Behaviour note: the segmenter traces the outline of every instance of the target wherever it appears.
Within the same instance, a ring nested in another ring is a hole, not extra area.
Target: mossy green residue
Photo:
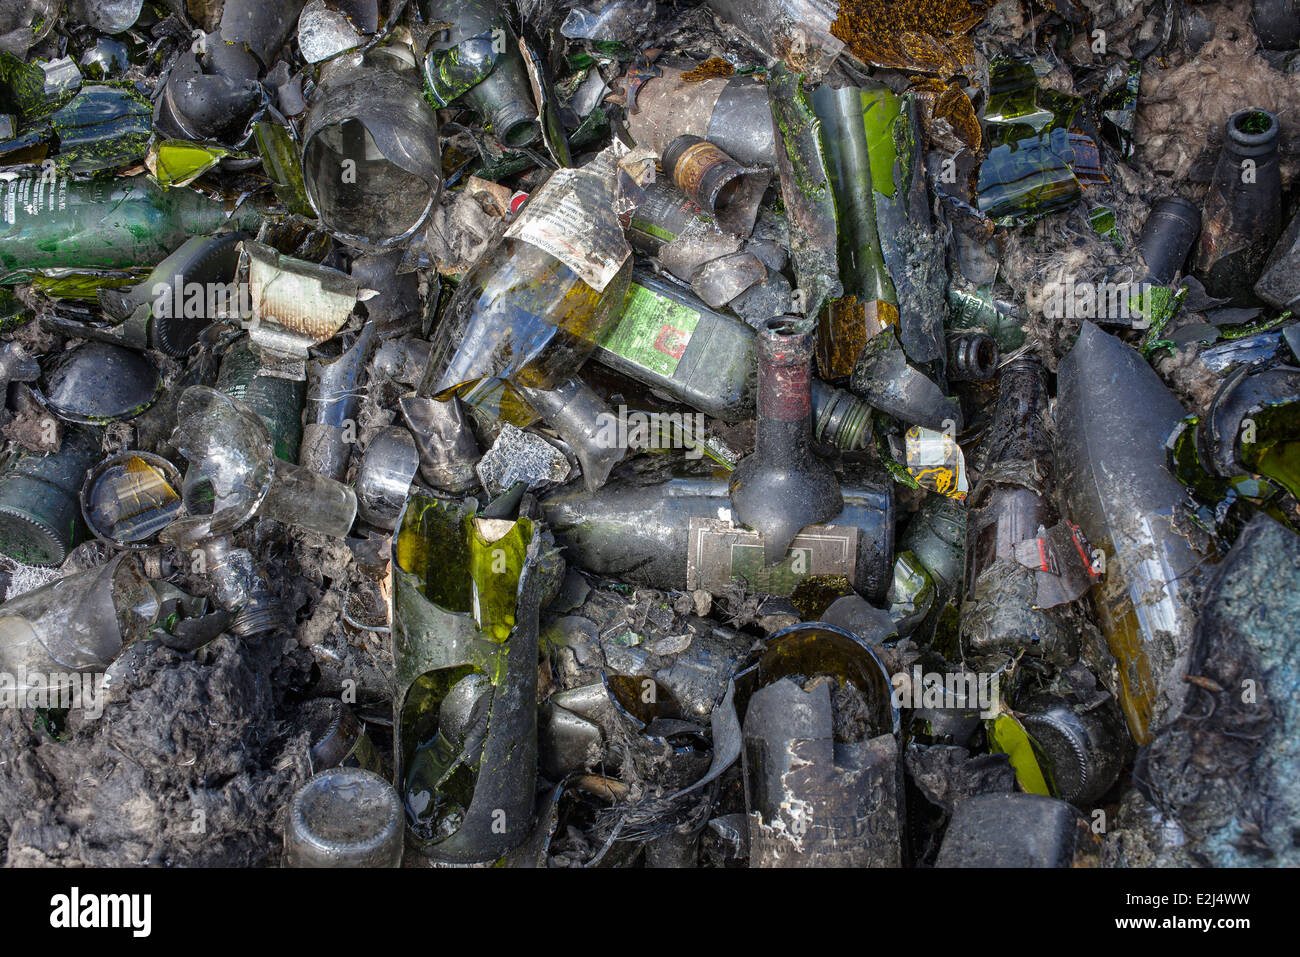
[[[50,124],[59,137],[58,169],[62,172],[94,172],[111,170],[136,163],[143,159],[152,133],[152,104],[129,83],[105,83],[84,87],[65,105],[50,117]]]
[[[791,164],[794,182],[799,191],[820,204],[827,196],[828,190],[819,148],[809,151],[808,144],[821,144],[821,125],[802,86],[802,76],[782,69],[773,73],[769,81],[769,88],[773,94],[774,113],[786,152]],[[814,168],[813,156],[819,161]]]
[[[1253,110],[1246,113],[1237,121],[1237,127],[1241,132],[1252,135],[1258,135],[1266,132],[1273,126],[1273,121],[1268,113],[1258,110]]]

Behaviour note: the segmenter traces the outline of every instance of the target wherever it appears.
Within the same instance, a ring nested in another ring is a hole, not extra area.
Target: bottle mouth
[[[665,148],[661,157],[661,165],[670,178],[674,177],[676,165],[686,151],[699,143],[704,142],[703,138],[692,134],[682,134],[670,142]]]
[[[991,378],[995,372],[998,359],[998,350],[994,341],[989,336],[980,336],[975,338],[974,344],[969,354],[969,370],[972,375],[981,380]]]
[[[764,330],[771,336],[775,338],[795,338],[805,334],[808,330],[809,322],[803,318],[791,316],[781,316],[766,320],[764,324]]]
[[[1168,215],[1177,215],[1181,214],[1190,220],[1194,218],[1199,227],[1200,215],[1200,208],[1190,200],[1181,196],[1170,196],[1159,200],[1152,205],[1152,212]]]
[[[1269,148],[1276,140],[1279,129],[1277,117],[1269,111],[1256,108],[1250,108],[1233,113],[1226,125],[1228,137],[1238,148],[1251,149]]]
[[[492,119],[492,129],[501,144],[508,149],[521,149],[531,145],[540,138],[541,132],[535,113],[521,102],[515,101],[505,105]]]
[[[856,397],[838,389],[819,411],[814,424],[814,433],[817,440],[847,451],[865,448],[871,433],[871,407]]]

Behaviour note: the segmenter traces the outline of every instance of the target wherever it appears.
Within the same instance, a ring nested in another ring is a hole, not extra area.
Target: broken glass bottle
[[[58,143],[57,166],[60,172],[93,173],[137,165],[144,160],[151,130],[151,107],[147,97],[131,87],[108,85],[85,86],[66,104],[48,118],[48,126]]]
[[[1056,471],[1044,370],[1035,356],[1022,356],[1002,370],[994,421],[988,440],[986,465],[970,498],[966,551],[965,595],[961,627],[962,645],[967,657],[995,666],[1022,652],[1059,668],[1077,661],[1079,647],[1077,630],[1057,612],[1041,605],[1036,570],[1017,559],[1016,548],[1022,542],[1038,540],[1043,531],[1056,525],[1060,517],[1053,501]]]
[[[1079,98],[1041,87],[1031,62],[999,60],[990,65],[989,101],[984,111],[984,139],[990,148],[978,172],[978,208],[999,226],[1020,226],[1076,205],[1086,185],[1107,183],[1096,142],[1074,127],[1083,102]]]
[[[88,470],[98,462],[101,445],[100,435],[88,430],[74,428],[64,431],[62,444],[58,451],[48,454],[24,452],[13,457],[0,473],[0,552],[27,565],[50,566],[61,564],[70,550],[86,538],[87,530],[78,505],[80,488]]]
[[[901,835],[905,829],[901,764],[898,751],[899,716],[893,706],[890,679],[879,659],[864,641],[838,627],[811,621],[777,633],[768,640],[752,678],[756,686],[749,698],[743,725],[743,762],[751,867],[857,866],[896,867],[901,864]]]
[[[540,529],[529,518],[485,518],[473,499],[448,503],[417,492],[410,497],[393,540],[392,629],[396,675],[393,703],[395,775],[412,839],[434,860],[458,863],[492,862],[520,844],[531,831],[537,762],[537,686]]]
[[[753,416],[756,369],[755,330],[745,322],[712,309],[673,283],[648,275],[636,274],[629,288],[620,316],[604,331],[592,357],[597,361],[713,417],[735,422]],[[815,438],[844,449],[864,448],[870,437],[870,408],[859,399],[816,378],[811,384]]]
[[[1266,110],[1252,108],[1235,112],[1226,123],[1224,143],[1205,204],[1204,221],[1194,266],[1211,296],[1248,300],[1254,283],[1282,229],[1282,188],[1278,152],[1279,119]]]
[[[928,572],[935,587],[935,596],[931,611],[923,622],[913,630],[912,636],[919,643],[928,644],[937,634],[946,611],[954,601],[959,607],[963,594],[968,514],[966,505],[944,495],[931,494],[913,516],[898,543],[898,548],[913,553]],[[943,653],[956,650],[940,648]]]
[[[226,42],[216,31],[205,35],[200,32],[191,48],[183,51],[171,64],[154,109],[154,127],[163,136],[193,142],[215,142],[234,148],[241,148],[251,136],[254,120],[263,113],[268,101],[266,92],[258,81],[261,66],[246,42]]]
[[[812,453],[811,369],[815,335],[813,323],[794,317],[781,317],[767,321],[757,338],[758,369],[756,450],[733,471],[729,488],[732,505],[738,520],[763,535],[766,566],[774,565],[782,559],[796,535],[806,526],[823,522],[838,514],[844,506],[838,482],[832,470]]]
[[[841,298],[844,292],[838,259],[839,236],[836,203],[818,118],[801,76],[776,62],[768,73],[768,91],[773,127],[777,134],[776,157],[782,199],[789,227],[789,251],[801,296],[798,311],[808,316],[820,316],[826,304]]]
[[[337,358],[329,361],[315,357],[308,362],[305,419],[297,463],[320,474],[338,481],[345,479],[357,428],[356,418],[360,409],[362,397],[361,387],[374,338],[374,324],[368,322],[354,343]],[[247,392],[243,401],[248,403]]]
[[[462,280],[440,317],[420,394],[442,399],[457,393],[471,409],[500,394],[502,381],[537,390],[552,390],[577,372],[624,301],[631,275],[631,255],[614,209],[616,172],[613,150],[608,150],[582,169],[558,169],[533,197],[500,241]]]
[[[1167,287],[1182,270],[1201,229],[1201,216],[1199,208],[1187,199],[1175,196],[1160,200],[1153,205],[1138,240],[1138,250],[1148,269],[1146,281]]]
[[[894,299],[900,339],[907,356],[916,363],[942,362],[944,349],[941,315],[948,275],[942,246],[932,229],[927,187],[921,151],[925,138],[914,97],[900,96],[881,85],[834,90],[836,123],[823,132],[843,225],[851,234],[853,268],[862,268],[875,253],[869,242],[874,231]],[[841,267],[846,289],[854,292],[852,280],[841,252]],[[872,288],[857,290],[858,301],[867,304]],[[869,202],[873,209],[868,220],[862,209]]]
[[[231,614],[227,631],[236,636],[249,636],[280,628],[293,628],[293,614],[290,608],[276,598],[264,571],[255,562],[249,549],[235,547],[229,535],[203,538],[203,528],[194,529],[198,534],[185,534],[191,530],[174,524],[161,532],[161,540],[190,550],[188,554],[193,566],[203,569],[210,597],[217,607]]]
[[[964,421],[961,406],[957,399],[946,395],[936,382],[909,362],[894,327],[888,326],[870,338],[854,365],[850,385],[852,392],[866,400],[871,406],[908,424],[921,426],[934,431],[952,432],[961,430]]]
[[[551,389],[537,389],[522,385],[516,387],[527,403],[560,437],[578,460],[586,488],[593,491],[605,483],[611,471],[626,455],[626,445],[618,441],[617,419],[602,398],[582,379],[576,377],[564,380]]]
[[[436,107],[443,108],[459,100],[476,112],[487,129],[509,150],[530,146],[539,138],[538,110],[530,92],[530,84],[518,43],[502,4],[494,0],[424,0],[427,20],[440,30],[424,60],[425,89]]]
[[[381,773],[383,765],[380,756],[365,729],[365,725],[352,708],[335,698],[313,698],[303,704],[299,714],[311,732],[310,754],[312,769],[317,772],[336,767],[354,767]]]
[[[637,208],[624,216],[627,238],[635,249],[658,260],[662,268],[688,284],[701,265],[738,251],[742,241],[736,236],[723,232],[701,207],[670,183],[658,179],[644,189],[645,199]]]
[[[234,232],[211,236],[193,236],[160,263],[142,282],[127,288],[101,288],[97,293],[98,300],[106,315],[120,321],[109,327],[81,326],[86,337],[104,338],[143,351],[152,347],[174,358],[186,356],[208,326],[220,319],[243,319],[234,279],[239,259],[240,242],[251,237],[247,233]]]
[[[441,192],[442,175],[436,114],[422,96],[413,52],[403,44],[395,43],[365,52],[345,53],[325,64],[302,125],[302,168],[307,197],[323,225],[341,240],[357,246],[388,246],[408,240],[425,224]]]
[[[0,605],[0,669],[17,684],[17,690],[28,690],[32,679],[52,678],[56,674],[103,672],[130,642],[149,636],[159,622],[164,600],[145,576],[136,557],[120,553],[101,566],[62,577]]]
[[[294,794],[285,822],[283,866],[301,868],[316,867],[339,868],[399,867],[402,859],[404,831],[401,804],[392,785],[374,772],[358,768],[330,768],[315,775]]]
[[[1122,716],[1110,694],[1101,693],[1100,700],[1083,702],[1052,695],[1039,695],[1017,705],[1019,720],[1031,739],[1053,795],[1086,811],[1105,795],[1115,782],[1131,750]]]
[[[1064,801],[1038,794],[979,794],[968,798],[958,805],[948,826],[935,867],[943,868],[1065,868],[1074,866],[1088,833],[1083,819],[1077,811]]]
[[[222,360],[215,387],[256,412],[271,434],[275,456],[285,462],[297,462],[303,435],[302,415],[307,389],[307,382],[264,373],[261,354],[248,337],[242,337],[230,347]]]
[[[815,575],[845,576],[861,594],[873,600],[883,599],[893,578],[893,498],[889,483],[865,477],[846,478],[841,491],[845,508],[825,524],[803,528],[780,563],[767,567],[763,536],[734,522],[726,479],[678,477],[661,484],[645,485],[618,476],[596,494],[576,489],[560,489],[542,502],[548,522],[576,564],[589,571],[653,588],[694,591],[701,589],[723,595],[733,577],[739,577],[751,593],[790,595],[802,580]]]
[[[752,232],[762,199],[770,178],[770,171],[754,168],[744,168],[714,144],[697,135],[685,134],[669,142],[661,159],[664,171],[683,192],[711,216],[725,232],[747,237]]]
[[[839,17],[839,5],[818,0],[708,0],[708,4],[718,16],[729,22],[766,58],[780,59],[787,63],[790,69],[808,73],[816,79],[829,68],[846,44],[834,31]]]
[[[444,401],[411,394],[398,400],[402,415],[415,440],[420,460],[420,476],[433,487],[457,495],[466,494],[479,483],[473,467],[481,456],[477,441],[460,401],[454,396]]]
[[[1255,295],[1263,301],[1279,309],[1294,310],[1300,301],[1300,214],[1296,214],[1292,219],[1273,249],[1254,289]]]
[[[100,539],[123,548],[143,548],[153,541],[161,530],[178,516],[181,508],[180,491],[182,478],[178,469],[166,459],[148,452],[128,451],[111,457],[98,465],[87,474],[81,493],[81,509],[90,531]]]
[[[392,531],[405,504],[409,491],[419,469],[419,454],[410,432],[404,426],[394,425],[381,430],[370,439],[355,473],[353,482],[358,502],[358,517],[377,528]]]
[[[776,143],[767,91],[764,84],[752,76],[717,76],[696,74],[699,65],[685,62],[661,62],[645,67],[637,64],[624,76],[623,85],[627,98],[629,130],[635,142],[661,156],[671,141],[683,134],[695,134],[714,144],[742,164],[772,167],[776,162]]]
[[[829,305],[823,314],[818,356],[819,370],[828,378],[848,376],[866,343],[886,326],[899,325],[898,294],[884,261],[878,229],[865,117],[870,109],[865,92],[851,86],[836,90],[824,84],[813,94],[812,102],[819,118],[827,169],[839,218],[839,259],[841,276],[847,298]]]
[[[213,233],[224,225],[255,232],[262,216],[247,203],[234,210],[190,189],[162,190],[143,175],[111,180],[76,180],[37,173],[10,178],[0,184],[0,201],[10,213],[0,227],[0,281],[21,281],[26,270],[49,268],[121,268],[158,263],[192,235]]]
[[[1094,597],[1099,621],[1119,668],[1119,700],[1135,742],[1145,744],[1164,719],[1180,709],[1188,687],[1182,680],[1196,617],[1192,601],[1193,573],[1203,559],[1175,522],[1186,491],[1166,468],[1165,443],[1185,414],[1180,404],[1137,352],[1093,324],[1084,321],[1078,340],[1058,369],[1059,396],[1056,413],[1061,484],[1070,513],[1105,562],[1105,575]]]
[[[1293,51],[1300,42],[1300,12],[1292,0],[1253,0],[1251,24],[1259,38],[1261,44],[1266,50],[1285,51]]]
[[[272,438],[264,422],[252,410],[225,393],[203,386],[192,386],[181,396],[177,410],[177,423],[171,442],[189,462],[181,491],[185,512],[162,532],[164,541],[185,547],[208,538],[230,534],[257,515],[316,531],[323,535],[341,538],[347,535],[356,517],[357,501],[353,489],[292,462],[274,456]]]
[[[998,299],[989,287],[967,290],[951,284],[948,291],[948,302],[949,306],[948,327],[952,330],[980,330],[992,337],[1001,351],[1012,352],[1020,348],[1025,342],[1026,334],[1023,327],[1024,319],[1015,305]]]
[[[1197,444],[1202,458],[1219,477],[1230,479],[1249,474],[1262,476],[1280,486],[1300,502],[1300,368],[1280,366],[1253,371],[1244,366],[1228,377],[1211,403],[1197,433]]]

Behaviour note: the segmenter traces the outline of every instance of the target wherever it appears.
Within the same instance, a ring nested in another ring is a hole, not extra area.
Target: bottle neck
[[[768,328],[760,335],[758,345],[758,383],[756,435],[756,451],[763,460],[775,466],[795,466],[807,458],[812,432],[811,365],[813,334],[810,325],[789,320],[772,320],[785,325],[778,329]]]
[[[814,435],[818,441],[849,451],[865,448],[871,439],[871,407],[858,398],[841,389],[837,389],[815,378],[812,383],[812,408],[814,424]]]
[[[1054,469],[1054,450],[1047,424],[1048,398],[1043,368],[1035,358],[1023,357],[1003,370],[1000,377],[998,402],[995,413],[989,463],[1020,461],[1036,462],[1042,476],[1049,481]]]

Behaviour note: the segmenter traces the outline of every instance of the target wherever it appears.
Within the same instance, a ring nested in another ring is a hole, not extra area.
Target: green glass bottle
[[[233,211],[195,191],[186,189],[163,190],[143,175],[120,179],[79,181],[40,173],[0,180],[0,283],[25,281],[28,271],[54,267],[73,268],[116,268],[155,264],[193,235],[211,233],[226,224],[256,232],[261,214],[248,205]]]
[[[822,144],[826,155],[827,169],[841,226],[839,233],[839,263],[846,298],[828,305],[821,318],[822,326],[818,359],[821,374],[832,379],[849,375],[867,340],[886,327],[899,325],[899,296],[884,260],[872,176],[882,171],[874,167],[868,136],[871,131],[868,121],[873,103],[868,91],[849,86],[836,90],[825,84],[815,92],[811,100],[821,125]]]
[[[606,328],[593,354],[593,360],[709,415],[732,423],[755,416],[756,369],[755,330],[740,319],[718,312],[682,288],[652,275],[635,273],[618,318]],[[814,437],[847,450],[864,447],[870,439],[870,409],[862,400],[815,378],[812,383]]]
[[[394,699],[394,780],[406,806],[408,834],[423,857],[437,862],[466,864],[496,861],[526,839],[532,828],[537,762],[537,697],[540,526],[527,518],[486,518],[472,498],[456,504],[417,491],[408,501],[393,539],[392,621],[396,684]]]

